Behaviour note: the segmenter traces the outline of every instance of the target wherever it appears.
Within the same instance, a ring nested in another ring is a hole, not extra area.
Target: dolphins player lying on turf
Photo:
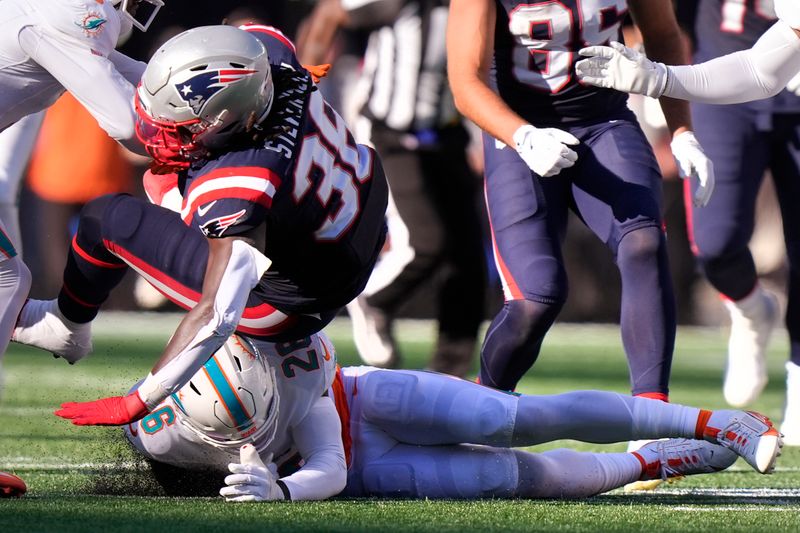
[[[474,383],[431,372],[336,366],[332,342],[321,333],[288,344],[252,343],[234,335],[187,384],[142,420],[124,427],[125,435],[138,451],[155,462],[190,470],[218,472],[222,495],[229,501],[296,500],[326,499],[334,495],[419,498],[580,498],[602,493],[635,481],[724,470],[741,455],[759,473],[771,473],[782,446],[781,437],[765,417],[736,410],[711,411],[609,392],[580,391],[550,396],[509,395]],[[650,443],[634,453],[587,453],[564,449],[535,453],[514,449],[565,438],[602,443],[670,437]]]

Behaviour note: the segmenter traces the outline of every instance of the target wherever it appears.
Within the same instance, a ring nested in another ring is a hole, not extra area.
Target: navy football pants
[[[744,298],[756,286],[757,276],[754,261],[748,246],[754,227],[756,198],[766,169],[771,170],[783,221],[783,230],[789,265],[788,298],[786,325],[790,336],[792,361],[800,365],[800,246],[800,130],[800,114],[770,115],[758,111],[758,105],[748,104],[723,106],[694,104],[692,108],[696,135],[714,164],[716,180],[715,191],[707,207],[695,209],[686,201],[694,251],[710,283],[723,295],[733,300]]]
[[[661,177],[652,150],[631,113],[614,120],[567,129],[582,142],[576,149],[579,163],[555,177],[543,178],[534,175],[512,147],[496,148],[494,139],[484,135],[484,149],[486,161],[486,194],[497,266],[503,283],[506,304],[490,325],[482,350],[480,379],[484,385],[511,390],[536,360],[544,337],[567,297],[567,282],[561,250],[569,209],[573,210],[613,253],[622,278],[621,326],[623,343],[628,359],[633,393],[666,399],[676,326],[675,307],[660,213],[661,195]],[[585,257],[590,263],[597,258]]]

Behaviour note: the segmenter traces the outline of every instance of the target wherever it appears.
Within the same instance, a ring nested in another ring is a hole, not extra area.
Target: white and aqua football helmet
[[[275,373],[273,369],[251,341],[233,334],[226,342],[191,379],[179,392],[171,396],[178,409],[177,414],[178,421],[203,441],[215,447],[235,452],[244,444],[251,443],[260,451],[266,448],[274,439],[277,427],[280,401],[277,393]]]

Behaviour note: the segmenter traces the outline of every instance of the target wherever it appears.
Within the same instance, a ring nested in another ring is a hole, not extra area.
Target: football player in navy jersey
[[[676,326],[675,306],[661,216],[661,176],[651,149],[626,102],[626,94],[580,85],[573,70],[582,43],[604,43],[620,37],[620,26],[629,10],[642,32],[645,45],[651,54],[677,62],[686,60],[680,32],[669,0],[570,0],[521,3],[514,0],[452,0],[450,10],[448,41],[449,78],[459,109],[485,131],[486,191],[496,262],[503,284],[505,304],[488,329],[482,350],[480,378],[485,385],[511,390],[536,360],[544,337],[567,298],[567,280],[560,248],[570,208],[612,251],[622,278],[621,329],[634,394],[666,400]],[[708,203],[713,187],[713,170],[692,133],[688,106],[669,100],[661,101],[673,137],[672,149],[684,177],[691,175],[697,205]]]
[[[784,235],[790,263],[790,274],[786,320],[791,342],[791,360],[787,365],[787,394],[786,411],[782,429],[789,444],[800,445],[800,361],[798,352],[797,295],[797,238],[792,209],[797,195],[797,100],[783,90],[789,84],[796,88],[800,66],[800,8],[794,0],[758,1],[751,5],[740,2],[703,3],[699,16],[718,21],[720,32],[704,31],[699,42],[697,59],[706,61],[690,66],[667,66],[614,42],[610,47],[593,46],[579,52],[588,58],[579,62],[577,71],[584,83],[656,97],[665,96],[709,104],[735,104],[776,97],[769,101],[721,110],[712,106],[699,107],[705,116],[716,115],[720,132],[711,149],[724,159],[721,203],[713,211],[715,219],[695,221],[696,228],[705,227],[696,237],[700,254],[710,280],[724,294],[735,300],[730,303],[733,324],[725,391],[729,402],[740,404],[754,399],[766,382],[763,354],[776,311],[773,299],[757,287],[751,256],[746,246],[752,228],[753,200],[764,168],[769,164],[778,192],[784,224]],[[770,25],[773,14],[780,20]]]
[[[89,323],[128,267],[132,267],[173,301],[189,309],[155,367],[135,393],[91,402],[65,404],[58,414],[80,425],[120,425],[140,418],[188,380],[235,330],[257,338],[283,342],[306,336],[323,328],[343,306],[361,292],[384,241],[387,186],[379,160],[372,149],[355,143],[343,121],[316,92],[311,73],[297,62],[292,44],[279,32],[267,26],[211,26],[191,29],[169,40],[154,55],[144,72],[136,97],[138,135],[154,159],[160,179],[150,179],[150,196],[159,203],[166,202],[175,181],[180,193],[180,213],[125,195],[106,196],[89,203],[82,213],[58,299],[59,312],[72,323]],[[73,362],[86,354],[77,350],[64,356]],[[63,333],[40,330],[39,335]],[[69,329],[60,322],[55,329]]]
[[[697,135],[715,164],[717,180],[716,193],[706,209],[690,210],[695,251],[709,281],[723,296],[731,317],[731,327],[724,395],[730,405],[743,406],[757,399],[767,380],[765,354],[768,340],[778,317],[777,299],[759,285],[754,262],[748,243],[753,232],[756,197],[765,171],[769,167],[779,197],[789,263],[788,308],[786,324],[790,335],[792,360],[788,370],[800,374],[800,325],[797,307],[800,296],[800,219],[796,219],[794,207],[800,198],[800,160],[796,154],[796,141],[800,128],[800,97],[790,91],[783,91],[771,99],[729,106],[696,103],[692,105]],[[694,29],[696,46],[694,61],[699,62],[751,47],[776,20],[772,2],[757,1],[752,3],[730,0],[703,0],[688,3],[696,10]],[[800,425],[794,441],[800,445]]]

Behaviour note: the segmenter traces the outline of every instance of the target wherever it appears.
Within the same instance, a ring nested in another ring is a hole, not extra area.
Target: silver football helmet
[[[192,29],[175,36],[159,48],[148,63],[136,93],[137,135],[157,162],[187,167],[191,160],[202,157],[209,151],[222,148],[232,136],[243,131],[250,125],[260,123],[270,111],[274,92],[267,50],[258,38],[243,30],[230,26],[207,26]]]
[[[116,6],[120,14],[120,17],[126,20],[135,27],[144,32],[149,28],[159,10],[164,6],[163,0],[112,0],[112,5]]]
[[[276,432],[280,405],[274,370],[251,341],[233,334],[224,344],[178,393],[171,396],[178,408],[177,417],[180,423],[205,442],[215,447],[237,452],[243,444],[252,443],[259,450],[265,449],[273,440]]]

